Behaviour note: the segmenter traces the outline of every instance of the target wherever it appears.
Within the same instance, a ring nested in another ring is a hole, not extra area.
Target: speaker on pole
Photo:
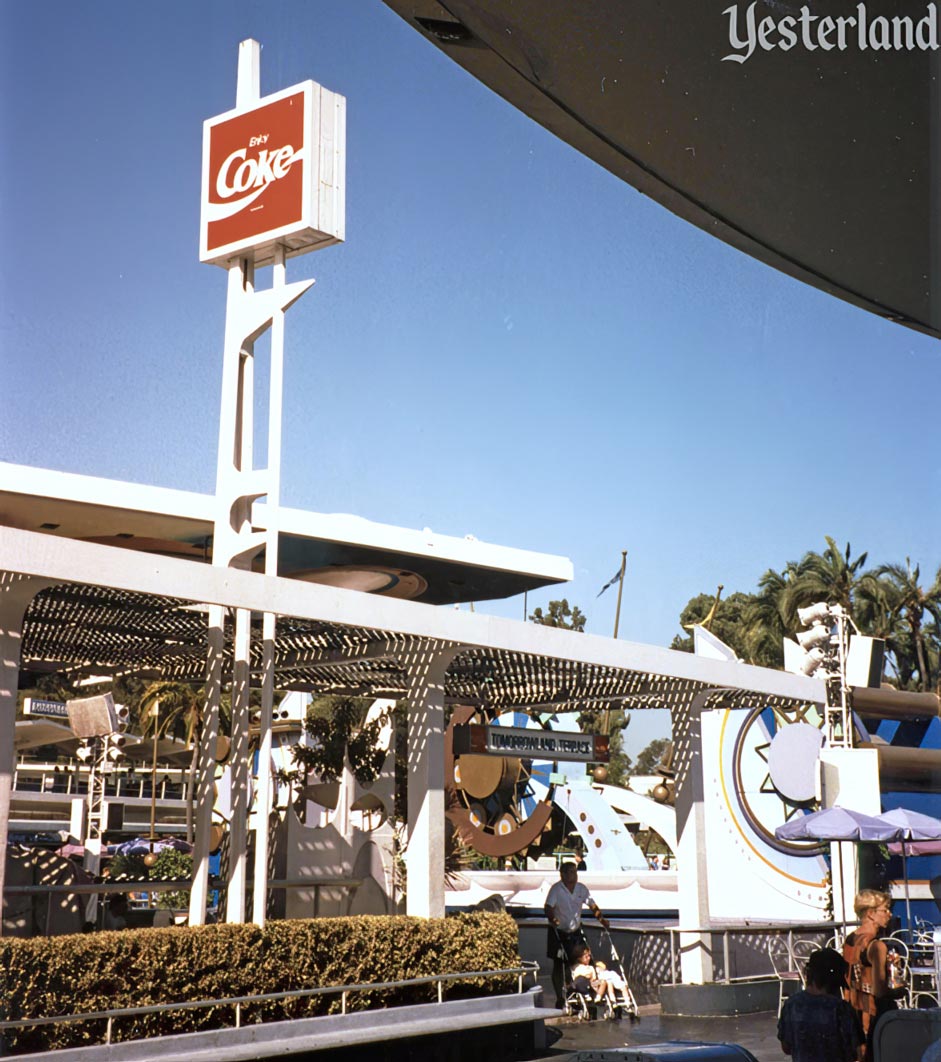
[[[118,719],[112,693],[87,698],[66,700],[70,728],[77,737],[86,738],[110,734],[118,730]]]

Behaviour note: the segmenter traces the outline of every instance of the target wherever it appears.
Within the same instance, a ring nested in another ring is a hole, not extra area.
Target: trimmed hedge
[[[512,968],[519,965],[517,925],[504,913],[475,913],[430,920],[399,916],[369,916],[269,922],[263,931],[253,924],[130,930],[50,938],[0,939],[0,1020],[17,1020],[204,999],[245,996],[334,985],[388,982],[451,972]],[[234,1025],[234,1005],[115,1019],[111,1039],[118,1041]],[[7,1050],[26,1052],[100,1043],[104,1038],[104,1020],[66,1023],[5,1032]],[[242,1023],[282,1020],[340,1012],[340,995],[242,1005]],[[411,1004],[438,998],[436,984],[350,994],[347,1010]],[[446,999],[514,991],[516,980],[513,976],[446,983]]]

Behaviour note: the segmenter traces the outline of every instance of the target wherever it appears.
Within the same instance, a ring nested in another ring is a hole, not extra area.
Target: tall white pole
[[[263,675],[259,757],[256,799],[253,921],[263,927],[266,918],[269,823],[272,805],[272,726],[275,659],[276,615],[265,611],[263,618]],[[282,437],[281,431],[283,400],[284,310],[279,308],[273,314],[271,327],[268,436],[268,479],[265,569],[267,575],[278,576],[280,477]],[[273,270],[273,289],[282,292],[286,285],[285,251],[283,245],[277,245]]]
[[[273,286],[268,290],[255,290],[255,257],[252,249],[228,261],[228,281],[212,563],[216,566],[247,569],[263,548],[266,552],[265,572],[277,575],[278,555],[283,367],[284,311],[313,285],[313,279],[286,284],[285,247],[275,248]],[[243,921],[248,872],[247,855],[251,770],[248,751],[249,691],[251,680],[251,613],[238,609],[235,619],[232,714],[232,821],[230,827],[229,921]],[[222,676],[221,659],[225,646],[225,614],[211,607],[209,623],[209,677],[206,730],[214,739],[202,742],[197,834],[194,856],[194,889],[191,899],[190,924],[203,922],[208,870],[208,837],[211,824],[211,790]],[[267,887],[267,832],[271,806],[271,727],[274,685],[275,616],[265,612],[263,624],[263,692],[256,833],[254,918],[263,925]],[[253,468],[253,426],[254,342],[268,327],[272,327],[267,469]],[[260,98],[260,44],[248,39],[239,45],[236,110],[249,112]],[[264,531],[255,531],[251,515],[256,500],[267,495],[268,524]],[[345,112],[338,104],[340,134]],[[340,197],[338,230],[342,231],[342,201]],[[318,152],[318,145],[310,144],[307,151]]]

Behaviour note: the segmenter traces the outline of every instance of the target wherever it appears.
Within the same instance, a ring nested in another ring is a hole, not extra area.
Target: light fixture
[[[798,618],[802,626],[808,626],[833,620],[840,610],[840,605],[830,605],[825,602],[818,602],[797,610]]]
[[[806,651],[829,644],[831,635],[829,628],[821,624],[816,624],[808,630],[797,632],[796,638],[801,647]]]
[[[818,646],[807,652],[803,661],[800,666],[800,672],[807,676],[812,675],[827,659],[827,654]]]

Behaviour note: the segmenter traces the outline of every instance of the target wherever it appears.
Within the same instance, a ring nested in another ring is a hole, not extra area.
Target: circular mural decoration
[[[452,741],[453,726],[473,722],[494,726],[552,728],[542,722],[523,712],[494,713],[459,705],[454,710],[446,736],[446,784],[452,796],[448,817],[464,842],[482,854],[503,857],[522,852],[539,837],[550,821],[552,809],[552,762],[511,757],[467,754],[454,757]]]
[[[733,788],[738,806],[751,829],[772,849],[785,854],[818,854],[828,850],[828,846],[777,840],[774,828],[815,807],[814,780],[815,763],[823,740],[823,715],[814,705],[797,708],[758,708],[750,712],[735,737],[732,758]]]

